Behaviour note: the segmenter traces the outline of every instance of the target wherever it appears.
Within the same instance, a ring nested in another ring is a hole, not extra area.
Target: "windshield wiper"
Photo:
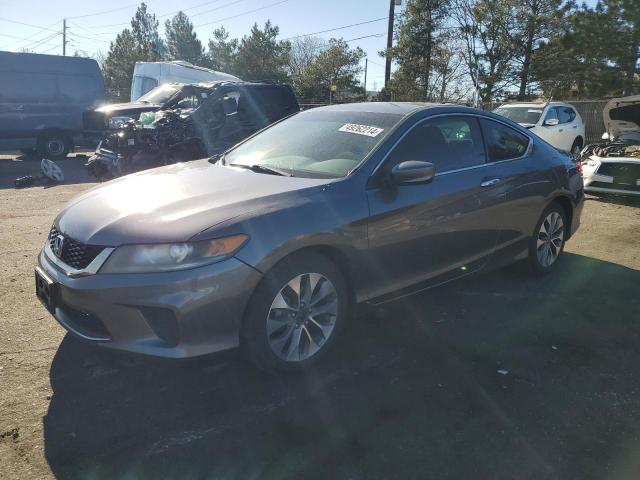
[[[256,173],[260,173],[290,177],[294,176],[290,173],[279,169],[258,164],[251,165],[247,165],[235,163],[232,163],[228,166],[232,166],[248,169]]]

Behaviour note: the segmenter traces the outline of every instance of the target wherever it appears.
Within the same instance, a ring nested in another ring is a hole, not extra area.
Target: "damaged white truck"
[[[602,142],[588,145],[581,151],[581,158],[585,190],[597,193],[609,193],[627,195],[640,195],[640,95],[630,97],[616,98],[608,102],[603,111],[603,118],[606,129]]]

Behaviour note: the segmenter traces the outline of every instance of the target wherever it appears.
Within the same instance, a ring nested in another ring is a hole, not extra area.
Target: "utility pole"
[[[386,54],[385,75],[385,87],[387,87],[390,80],[391,72],[392,54],[393,38],[395,7],[397,0],[390,0],[389,12],[388,27],[388,33]]]
[[[368,62],[368,58],[365,58],[364,80],[364,88],[365,102],[367,99],[367,78]]]
[[[63,41],[62,48],[63,56],[66,56],[66,49],[67,39],[66,35],[67,29],[66,18],[64,18],[63,21]]]

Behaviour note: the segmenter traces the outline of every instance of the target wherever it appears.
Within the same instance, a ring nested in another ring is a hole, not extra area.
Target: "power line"
[[[40,54],[45,54],[55,49],[61,47],[58,45],[56,45],[48,49],[41,52],[36,52]]]
[[[384,35],[385,35],[386,31],[381,33],[368,35],[354,38],[346,40],[343,41],[348,42],[350,42],[363,39],[375,37],[379,37],[378,38]]]
[[[99,12],[97,12],[89,14],[67,17],[70,19],[75,19],[84,18],[106,14],[124,10],[133,7],[137,6],[139,4],[135,3],[137,4],[130,4],[126,6],[116,8]]]
[[[8,44],[3,47],[4,48],[8,48],[13,46],[14,45],[23,41],[30,41],[35,37],[42,33],[42,31],[38,31],[26,37],[20,39],[20,41],[15,41]],[[45,28],[45,29],[49,29],[49,28],[54,26],[59,23],[59,20],[46,27]]]
[[[362,25],[373,23],[388,19],[388,17],[383,17],[375,19],[361,22],[334,28],[316,32],[289,37],[283,40],[289,40],[297,38],[305,37],[310,36],[336,31]]]
[[[20,48],[25,48],[39,46],[37,45],[43,44],[53,38],[61,34],[61,32],[57,32],[46,37],[24,45]],[[29,41],[31,38],[25,38],[12,35],[8,34],[4,34],[0,33],[0,36],[16,39],[23,41]],[[14,42],[12,45],[19,42]]]
[[[45,30],[54,31],[58,31],[53,29],[49,27],[44,27],[37,25],[32,24],[13,20],[2,17],[0,17],[0,21],[16,24],[30,27],[34,28],[38,28],[40,31]]]
[[[178,10],[170,12],[166,12],[162,14],[156,15],[156,18],[159,19],[171,16],[176,14],[182,11],[183,12],[197,8],[215,3],[222,1],[223,0],[210,0],[205,2]],[[96,26],[96,28],[104,28],[117,27],[127,25],[131,22],[122,22],[120,23],[112,24]],[[214,11],[220,8],[224,8],[225,6],[229,6],[244,0],[238,0],[229,4],[225,5],[215,9],[208,10],[203,12],[199,12],[190,16],[191,17]],[[121,32],[92,32],[97,35],[102,35],[106,34],[108,35],[120,33]],[[73,18],[78,18],[76,17],[70,17]]]
[[[232,19],[259,11],[272,7],[288,2],[290,0],[283,0],[258,8],[240,13],[240,14],[235,15],[213,21],[197,25],[195,28],[198,28],[209,25],[223,22],[224,21]]]

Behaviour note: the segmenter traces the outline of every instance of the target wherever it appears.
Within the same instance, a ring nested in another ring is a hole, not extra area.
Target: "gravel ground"
[[[640,201],[589,197],[578,234],[569,242],[563,262],[551,276],[536,279],[508,269],[480,275],[376,309],[367,309],[351,322],[327,362],[304,375],[279,378],[259,373],[238,358],[236,352],[176,363],[114,354],[89,347],[66,336],[64,331],[37,302],[33,292],[33,264],[56,213],[71,197],[90,187],[79,158],[60,162],[71,183],[48,188],[41,186],[19,190],[11,188],[13,177],[38,171],[38,162],[0,155],[0,475],[1,479],[80,478],[326,478],[627,479],[640,479],[640,295]]]

